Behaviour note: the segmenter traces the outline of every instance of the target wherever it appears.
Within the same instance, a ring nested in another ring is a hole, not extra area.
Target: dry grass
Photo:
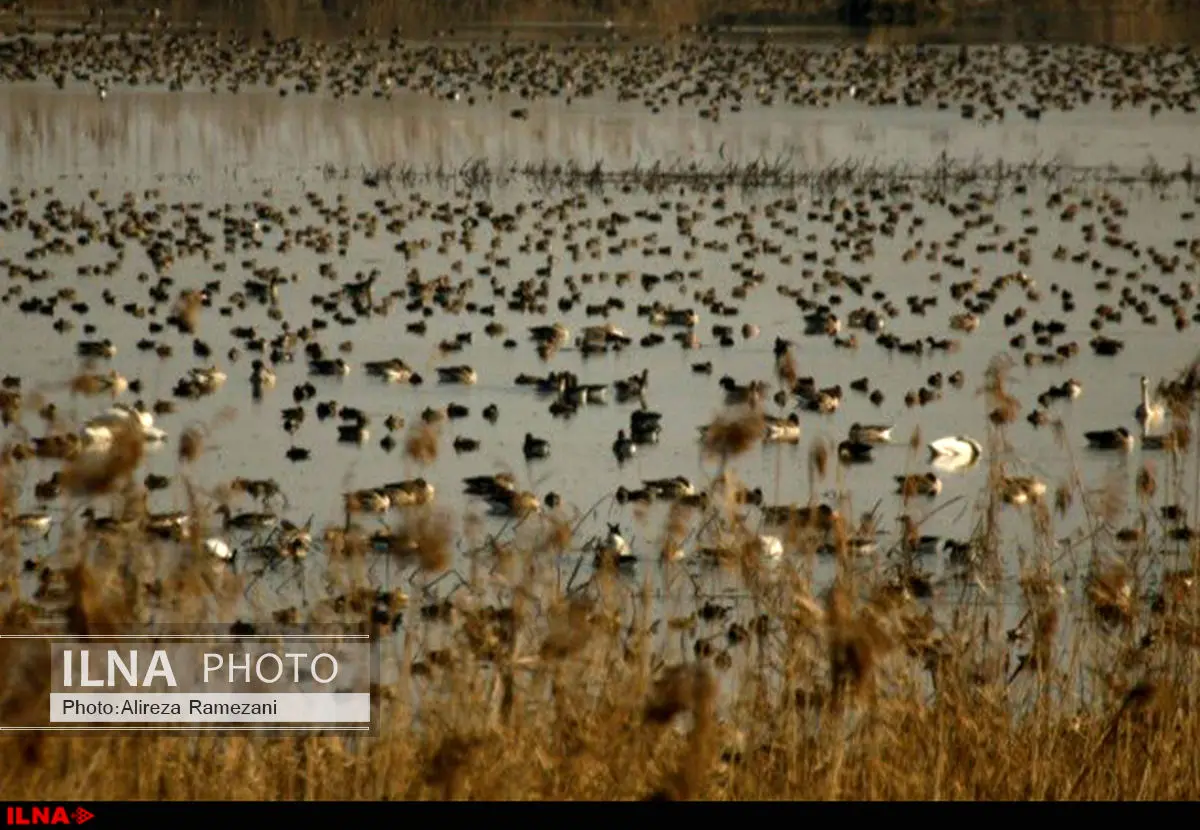
[[[1200,712],[1196,703],[1200,608],[1191,569],[1199,548],[1194,539],[1170,551],[1165,538],[1133,528],[1115,532],[1116,496],[1087,492],[1077,480],[1062,486],[1087,505],[1094,530],[1080,585],[1065,584],[1061,568],[1037,551],[1020,555],[1019,624],[1006,627],[1004,602],[942,583],[931,601],[922,599],[930,579],[902,552],[856,563],[837,512],[797,506],[789,514],[836,533],[837,575],[830,590],[818,595],[805,567],[773,569],[758,565],[752,506],[741,505],[726,473],[710,487],[711,506],[672,509],[664,534],[663,552],[694,542],[737,571],[751,599],[731,608],[697,592],[691,607],[667,613],[620,575],[598,572],[586,586],[565,587],[558,557],[577,547],[569,523],[556,512],[527,518],[507,542],[491,537],[466,556],[467,575],[447,569],[460,530],[449,513],[428,504],[406,509],[371,540],[353,524],[326,532],[322,598],[309,596],[300,608],[262,610],[254,621],[338,622],[379,636],[399,679],[385,686],[379,738],[296,738],[10,735],[0,736],[0,792],[13,799],[1067,799],[1187,799],[1199,797]],[[106,504],[127,523],[106,533],[69,522],[54,556],[35,565],[37,589],[19,583],[26,556],[17,528],[0,523],[0,627],[7,633],[47,630],[94,633],[140,624],[154,607],[170,619],[230,622],[245,615],[254,569],[207,561],[195,541],[151,538],[138,528],[145,498],[136,482],[141,446],[134,436],[119,436],[103,462],[63,461],[71,508]],[[45,715],[45,648],[0,639],[0,722],[33,723]],[[1170,454],[1138,483],[1143,529],[1183,496],[1185,459]],[[753,410],[731,414],[709,438],[707,450],[724,459],[753,446],[761,426]],[[989,514],[998,509],[997,486],[1015,473],[991,454],[993,490],[981,494],[978,549],[1012,559]],[[1197,372],[1168,387],[1177,420],[1196,418]],[[20,471],[10,446],[0,478],[0,516],[11,516]],[[988,372],[982,403],[988,411],[1010,398],[1003,363]],[[788,535],[788,557],[808,562],[825,533]],[[1029,504],[1030,523],[1049,541],[1055,537],[1049,510]],[[643,562],[669,582],[684,571],[665,559]],[[989,583],[987,556],[969,568],[972,581]],[[996,419],[988,446],[1003,448],[1007,422]],[[824,475],[824,458],[812,460],[815,475]],[[187,483],[193,504],[207,498]]]

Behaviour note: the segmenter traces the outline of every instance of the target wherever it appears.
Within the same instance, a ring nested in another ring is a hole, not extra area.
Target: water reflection
[[[644,107],[601,99],[566,104],[552,101],[527,104],[528,120],[511,118],[512,101],[498,99],[475,106],[406,95],[388,101],[357,99],[337,101],[315,95],[283,99],[269,91],[222,94],[114,90],[104,102],[88,92],[13,85],[0,92],[3,138],[0,161],[18,180],[102,175],[137,182],[153,177],[250,178],[310,176],[327,163],[351,170],[392,165],[446,169],[482,159],[499,166],[551,163],[603,164],[608,169],[693,162],[704,165],[786,158],[795,167],[815,169],[856,159],[874,165],[928,168],[944,155],[963,164],[1054,160],[1065,165],[1137,171],[1151,159],[1167,168],[1180,169],[1194,150],[1195,116],[1168,113],[1151,121],[1136,113],[1084,110],[1047,116],[1039,123],[1015,120],[986,124],[964,121],[955,113],[921,109],[879,109],[848,104],[825,110],[749,108],[714,125],[680,109],[649,118]]]

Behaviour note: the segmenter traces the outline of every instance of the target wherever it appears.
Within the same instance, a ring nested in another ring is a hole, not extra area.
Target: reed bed
[[[942,153],[933,165],[887,164],[853,158],[820,167],[804,166],[787,157],[708,165],[694,162],[659,163],[612,169],[601,163],[589,166],[573,162],[552,162],[500,165],[481,158],[456,166],[420,166],[393,163],[374,168],[361,166],[356,169],[327,163],[318,171],[327,182],[359,180],[367,188],[405,189],[426,186],[480,190],[523,185],[539,190],[602,190],[606,188],[631,188],[650,193],[682,187],[700,192],[721,187],[743,191],[804,189],[824,193],[841,189],[917,185],[947,193],[964,188],[987,186],[999,195],[1017,188],[1038,185],[1064,187],[1075,183],[1143,185],[1160,191],[1179,184],[1192,187],[1198,179],[1191,161],[1176,169],[1165,168],[1151,158],[1139,169],[1122,169],[1112,165],[1096,166],[1071,165],[1055,159],[1014,162],[957,159]]]
[[[1199,537],[1180,517],[1197,511],[1199,363],[1159,390],[1170,406],[1172,450],[1157,468],[1145,467],[1136,479],[1140,535],[1114,532],[1127,500],[1122,484],[1083,482],[1074,474],[1027,508],[1037,545],[1018,551],[997,531],[1014,470],[1006,459],[1009,366],[999,359],[988,370],[980,395],[989,412],[988,485],[977,499],[977,528],[957,576],[935,581],[902,540],[872,556],[856,556],[849,541],[864,529],[845,505],[821,506],[816,496],[830,469],[827,448],[811,445],[809,503],[769,508],[784,529],[784,568],[764,566],[755,508],[744,505],[724,463],[752,449],[761,433],[760,412],[731,410],[704,438],[703,452],[723,465],[700,508],[671,510],[662,551],[687,542],[739,575],[745,599],[733,605],[696,591],[691,607],[662,613],[653,600],[649,572],[657,567],[668,581],[676,561],[646,562],[640,578],[605,569],[564,579],[562,559],[583,544],[575,536],[579,517],[561,508],[515,521],[496,533],[429,504],[402,512],[381,537],[348,523],[325,531],[320,560],[327,591],[270,613],[247,608],[248,583],[263,576],[202,555],[203,519],[222,496],[187,479],[200,444],[180,456],[180,474],[202,528],[185,539],[150,541],[137,527],[144,496],[135,476],[142,454],[136,433],[120,435],[104,464],[63,461],[69,511],[109,502],[125,524],[102,534],[69,520],[56,550],[40,562],[29,559],[16,527],[0,526],[0,626],[7,633],[50,631],[94,634],[157,621],[251,625],[337,623],[374,634],[383,643],[382,724],[379,737],[71,736],[27,734],[0,736],[0,790],[13,799],[1188,799],[1200,796],[1196,649],[1200,602],[1193,576]],[[44,648],[0,639],[0,723],[20,724],[40,718],[46,697]],[[1089,532],[1067,563],[1058,547],[1055,509],[1082,498]],[[4,450],[1,515],[7,516],[21,481],[17,443]],[[1007,625],[999,585],[1015,578],[1021,621]],[[812,564],[819,555],[834,556],[836,576],[826,587],[815,584]],[[436,464],[436,432],[411,447],[413,463]],[[450,563],[454,541],[469,541],[469,553]],[[295,557],[273,568],[304,567]]]

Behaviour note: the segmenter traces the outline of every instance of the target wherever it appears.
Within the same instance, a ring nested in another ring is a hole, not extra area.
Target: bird
[[[1001,484],[1000,495],[1003,501],[1009,504],[1019,506],[1039,499],[1046,491],[1046,484],[1038,479],[1026,476],[1004,477]]]
[[[273,370],[265,365],[261,359],[255,359],[252,363],[253,372],[251,377],[252,391],[254,398],[257,399],[262,398],[263,390],[273,388],[276,383],[276,376]]]
[[[982,447],[979,442],[966,436],[947,436],[931,442],[928,446],[931,462],[940,469],[946,471],[957,471],[973,466],[978,460],[982,452]]]
[[[466,385],[474,385],[477,381],[477,375],[474,369],[465,365],[457,365],[459,366],[438,367],[437,370],[439,381],[443,383],[454,383]]]
[[[1160,425],[1164,419],[1165,407],[1161,401],[1152,401],[1149,390],[1149,379],[1144,375],[1140,377],[1141,400],[1134,413],[1137,421],[1144,429],[1151,429]]]
[[[907,514],[902,514],[897,518],[903,526],[903,534],[902,543],[904,552],[912,554],[927,555],[936,552],[938,544],[941,540],[938,536],[920,534],[917,523]]]
[[[527,460],[531,460],[537,458],[545,458],[549,456],[550,448],[549,442],[545,439],[535,438],[532,434],[527,432],[524,439],[523,446],[524,455]]]
[[[1131,450],[1134,443],[1133,435],[1123,426],[1108,430],[1096,430],[1085,432],[1085,437],[1090,447],[1105,450]]]
[[[768,559],[777,559],[781,557],[784,550],[782,541],[778,537],[770,535],[758,535],[756,541],[760,555]]]
[[[942,488],[942,482],[932,473],[893,476],[898,485],[897,492],[906,495],[921,495],[932,497],[940,493]]]
[[[868,463],[872,461],[874,446],[869,443],[851,440],[844,440],[837,445],[838,459],[844,464],[857,463]]]
[[[626,567],[636,562],[636,557],[631,554],[629,545],[620,532],[619,524],[609,523],[607,536],[597,549],[594,559],[594,567]]]
[[[617,438],[613,445],[613,452],[620,465],[632,458],[636,451],[636,444],[628,437],[623,429],[618,431]]]
[[[229,545],[222,539],[215,537],[206,539],[203,546],[206,552],[210,555],[221,560],[228,561],[233,558],[233,552]]]
[[[881,444],[890,442],[893,427],[889,425],[864,425],[857,422],[851,425],[848,437],[851,442],[867,444]]]
[[[767,416],[765,420],[765,433],[764,440],[770,442],[783,442],[794,443],[799,441],[801,431],[798,413],[792,412],[786,419]]]

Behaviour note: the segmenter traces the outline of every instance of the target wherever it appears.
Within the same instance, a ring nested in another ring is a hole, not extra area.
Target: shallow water
[[[699,458],[695,431],[722,408],[718,377],[772,380],[774,336],[795,339],[798,370],[824,387],[867,376],[887,397],[880,408],[849,388],[835,415],[804,414],[799,446],[763,446],[736,462],[736,472],[775,504],[809,498],[808,455],[813,438],[842,439],[853,422],[893,424],[898,446],[878,448],[876,464],[843,470],[855,514],[879,504],[880,526],[890,531],[902,507],[891,476],[927,468],[925,452],[909,453],[905,443],[918,428],[922,443],[945,434],[987,435],[984,401],[976,393],[990,359],[1009,349],[1007,339],[1034,321],[1063,316],[1051,284],[1072,290],[1078,306],[1055,344],[1078,341],[1081,353],[1061,367],[1014,368],[1011,390],[1022,402],[1022,418],[1009,429],[1014,467],[1045,477],[1052,490],[1077,470],[1089,489],[1115,481],[1131,503],[1139,456],[1081,450],[1083,430],[1135,427],[1139,373],[1171,378],[1195,357],[1196,337],[1170,328],[1170,313],[1142,290],[1149,284],[1176,295],[1184,281],[1196,286],[1195,257],[1174,242],[1194,234],[1195,193],[1135,183],[1150,160],[1172,171],[1188,163],[1198,119],[1192,114],[1113,112],[1100,106],[983,124],[929,108],[874,108],[847,98],[824,110],[751,106],[712,123],[681,107],[650,116],[643,105],[602,97],[570,103],[498,99],[476,106],[409,95],[360,100],[113,88],[104,102],[87,89],[31,84],[0,87],[3,183],[29,193],[34,215],[53,197],[96,217],[90,189],[114,206],[130,191],[141,209],[166,205],[160,227],[183,230],[182,202],[215,239],[211,259],[177,253],[170,294],[220,278],[223,286],[198,328],[215,356],[199,362],[179,333],[153,335],[119,308],[125,301],[151,305],[137,276],[154,269],[134,244],[115,277],[73,277],[77,265],[107,263],[113,252],[98,242],[27,264],[53,270],[57,280],[25,285],[22,299],[71,285],[91,308],[84,321],[118,346],[111,367],[144,383],[143,399],[166,398],[189,367],[217,363],[230,377],[221,391],[159,419],[172,441],[147,464],[146,472],[176,473],[174,441],[189,423],[216,423],[195,477],[210,487],[237,476],[277,478],[286,487],[292,520],[341,523],[341,492],[421,474],[436,486],[439,503],[460,510],[462,477],[510,469],[540,496],[554,490],[578,510],[598,509],[583,529],[601,533],[604,521],[620,522],[639,553],[654,557],[666,510],[656,507],[642,524],[608,498],[619,485],[682,474],[700,483],[717,471]],[[279,386],[256,404],[249,393],[250,353],[230,361],[231,326],[253,326],[269,338],[280,328],[255,301],[229,318],[216,314],[253,266],[278,267],[295,280],[280,289],[279,309],[295,329],[320,313],[309,300],[377,267],[376,299],[403,286],[407,273],[476,280],[470,300],[497,304],[497,317],[520,346],[508,351],[484,334],[481,315],[433,313],[424,337],[404,330],[413,317],[399,304],[390,316],[331,325],[320,337],[332,357],[341,341],[352,340],[351,374],[343,379],[313,378],[317,399],[362,408],[372,417],[370,441],[363,447],[340,445],[332,421],[319,423],[311,410],[294,441],[314,454],[309,464],[289,464],[278,411],[292,405],[291,387],[309,380],[303,360],[277,366]],[[547,188],[519,174],[484,191],[468,191],[460,179],[431,176],[481,160],[499,171],[547,162],[607,168],[739,164],[760,158],[804,171],[857,162],[910,173],[914,213],[902,215],[893,237],[873,233],[874,256],[855,262],[841,230],[807,215],[866,195],[803,188],[696,192],[681,182],[664,190]],[[1182,259],[1174,274],[1164,276],[1146,256],[1087,244],[1079,228],[1106,219],[1086,206],[1068,223],[1046,201],[1057,185],[1033,180],[1024,194],[1005,191],[958,248],[967,269],[928,259],[930,240],[946,242],[963,227],[953,213],[973,190],[986,200],[999,193],[985,180],[934,205],[920,197],[936,183],[916,180],[945,165],[1054,165],[1078,181],[1067,201],[1110,194],[1125,203],[1122,237]],[[829,337],[805,337],[800,311],[776,287],[793,286],[818,301],[838,292],[819,280],[827,268],[873,280],[862,299],[842,289],[841,318],[882,289],[902,310],[886,329],[902,337],[955,336],[962,350],[912,357],[884,352],[862,331],[857,349],[836,349]],[[649,369],[648,406],[665,414],[664,436],[621,468],[609,449],[634,404],[590,405],[569,421],[549,417],[546,401],[512,383],[517,374],[573,369],[585,384],[614,381]],[[570,347],[543,364],[527,339],[526,327],[559,320],[573,331],[602,321],[583,312],[613,295],[626,303],[606,317],[636,339],[659,329],[634,313],[638,304],[659,300],[700,311],[698,351],[674,344],[587,358]],[[53,316],[20,314],[15,297],[4,307],[5,369],[84,418],[100,401],[72,402],[61,386],[79,367],[73,346],[83,333],[56,334]],[[214,208],[252,221],[255,201],[299,210],[288,231],[323,223],[305,194],[345,207],[346,252],[318,253],[298,242],[284,254],[276,250],[285,233],[268,221],[257,239],[222,250],[222,222],[206,216]],[[385,415],[398,411],[413,423],[425,407],[465,403],[471,416],[445,425],[439,459],[426,471],[378,448]],[[949,283],[969,278],[974,267],[982,284],[1022,268],[1044,294],[1039,305],[1009,287],[973,334],[949,332]],[[921,532],[965,536],[987,473],[983,463],[962,475],[945,475],[942,494],[909,510],[932,514]],[[1116,303],[1125,284],[1157,307],[1159,325],[1144,325],[1132,310],[1104,333],[1127,341],[1117,358],[1094,358],[1088,348],[1090,311],[1099,303]],[[488,265],[510,288],[553,255],[547,317],[508,313],[479,270]],[[1071,376],[1084,386],[1080,400],[1050,407],[1063,419],[1068,446],[1023,421],[1039,393]],[[741,267],[765,276],[730,319],[716,319],[692,295],[712,287],[727,303]],[[361,363],[399,355],[428,379],[421,388],[388,386],[365,376]],[[902,399],[935,372],[964,372],[965,387],[926,407],[906,408]],[[497,213],[529,208],[493,250],[493,228],[484,221],[465,239],[463,216],[486,199]],[[1025,512],[1004,510],[1004,548],[1011,558],[1035,545]],[[402,207],[403,229],[367,234],[361,220],[381,202]],[[714,323],[759,325],[760,337],[722,349],[709,331]],[[394,165],[426,172],[411,184],[364,185],[363,173]],[[481,380],[473,387],[438,386],[435,365],[474,365]],[[597,275],[570,313],[557,312],[563,278]],[[2,255],[19,263],[33,242],[28,228],[0,236]],[[520,453],[526,431],[551,441],[551,458],[527,466]],[[1066,538],[1087,524],[1078,504],[1054,525],[1055,537]],[[1030,226],[1028,266],[998,248]],[[438,355],[438,341],[470,330],[475,341],[460,354]],[[175,355],[162,361],[134,346],[147,335],[174,345]],[[1097,292],[1093,258],[1118,269],[1112,293]],[[637,277],[678,271],[699,275],[644,291]],[[422,200],[465,210],[446,223],[415,209]],[[933,293],[940,299],[922,318],[907,311],[903,298]],[[180,487],[153,495],[153,510],[184,508]],[[482,440],[480,452],[457,455],[449,444],[459,434]],[[615,211],[632,218],[609,237],[595,224]],[[1000,315],[1023,304],[1030,313],[1020,325],[1005,330]],[[692,227],[696,247],[678,230],[675,217],[702,212]],[[432,243],[404,261],[394,246],[424,239]],[[1084,263],[1051,258],[1059,244],[1073,254],[1091,249]],[[489,402],[501,409],[494,427],[479,416]],[[689,365],[712,360],[712,376],[695,376]],[[908,262],[901,256],[921,237],[927,248]],[[825,499],[836,496],[833,476],[816,486]],[[337,283],[318,275],[322,262],[335,263]],[[622,271],[635,277],[622,289],[609,279]],[[565,220],[590,223],[566,238]],[[115,308],[100,299],[105,287],[117,294]],[[527,121],[508,115],[517,105],[529,109]],[[34,508],[30,486],[21,507]],[[39,478],[53,468],[34,463]]]

